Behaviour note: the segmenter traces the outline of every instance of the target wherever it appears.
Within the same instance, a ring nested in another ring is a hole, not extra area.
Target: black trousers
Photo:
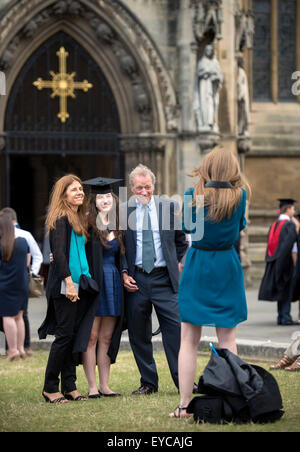
[[[23,317],[25,328],[25,338],[24,345],[25,349],[28,348],[30,348],[31,344],[30,327],[30,325],[28,316],[28,312],[27,310],[23,312]]]
[[[141,375],[141,385],[145,384],[157,390],[158,388],[158,377],[156,365],[153,355],[152,336],[152,324],[151,317],[153,305],[156,312],[161,330],[163,344],[171,374],[175,385],[178,387],[178,356],[180,345],[180,321],[177,300],[177,294],[173,292],[168,274],[167,269],[163,269],[158,272],[151,274],[136,272],[134,278],[139,288],[137,292],[127,293],[127,314],[129,339],[134,356]]]
[[[55,339],[51,346],[45,376],[44,391],[50,393],[59,392],[59,375],[61,378],[61,393],[70,392],[76,389],[76,366],[72,354],[75,337],[82,319],[86,311],[86,301],[83,296],[77,302],[73,303],[63,295],[58,298],[54,299],[54,305],[57,324]]]

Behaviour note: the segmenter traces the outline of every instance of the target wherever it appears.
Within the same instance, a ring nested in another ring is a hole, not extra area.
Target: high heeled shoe
[[[47,403],[68,403],[68,401],[64,396],[56,398],[57,399],[52,400],[46,395],[42,392],[42,395]]]
[[[68,393],[64,393],[64,397],[68,400],[73,401],[87,401],[87,398],[85,396],[79,395],[77,397],[73,397],[72,394]]]

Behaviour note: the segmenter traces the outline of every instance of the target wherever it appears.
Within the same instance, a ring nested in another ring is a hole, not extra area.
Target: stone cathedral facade
[[[10,205],[16,209],[23,227],[31,230],[39,241],[43,241],[43,222],[51,188],[55,179],[68,171],[86,179],[100,175],[127,179],[129,171],[140,162],[150,167],[157,175],[157,192],[171,196],[183,193],[192,182],[188,174],[217,143],[227,147],[237,155],[254,192],[248,209],[249,225],[241,241],[242,261],[249,281],[259,278],[262,272],[268,226],[276,214],[277,197],[291,197],[299,200],[300,142],[300,0],[0,0],[0,148],[0,206]]]

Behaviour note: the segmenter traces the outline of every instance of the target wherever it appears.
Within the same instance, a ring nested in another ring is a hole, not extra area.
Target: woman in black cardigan
[[[85,245],[87,237],[87,213],[85,197],[81,181],[77,176],[67,175],[57,181],[52,192],[50,205],[46,223],[48,227],[50,236],[50,248],[54,258],[50,266],[46,292],[48,307],[46,317],[39,330],[39,339],[45,339],[48,333],[56,336],[51,348],[46,369],[43,396],[48,403],[64,403],[70,400],[82,401],[87,399],[80,395],[76,387],[76,366],[80,361],[80,354],[87,349],[95,312],[95,303],[81,292],[78,297],[78,286],[80,275],[85,274],[91,277],[85,251]],[[59,389],[59,375],[61,379],[61,393]]]

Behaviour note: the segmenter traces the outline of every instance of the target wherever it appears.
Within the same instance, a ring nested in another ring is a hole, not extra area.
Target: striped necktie
[[[151,221],[149,209],[148,205],[143,206],[144,212],[143,220],[142,243],[142,265],[144,270],[148,273],[152,271],[154,267],[154,263],[156,259],[153,235],[151,227]]]

